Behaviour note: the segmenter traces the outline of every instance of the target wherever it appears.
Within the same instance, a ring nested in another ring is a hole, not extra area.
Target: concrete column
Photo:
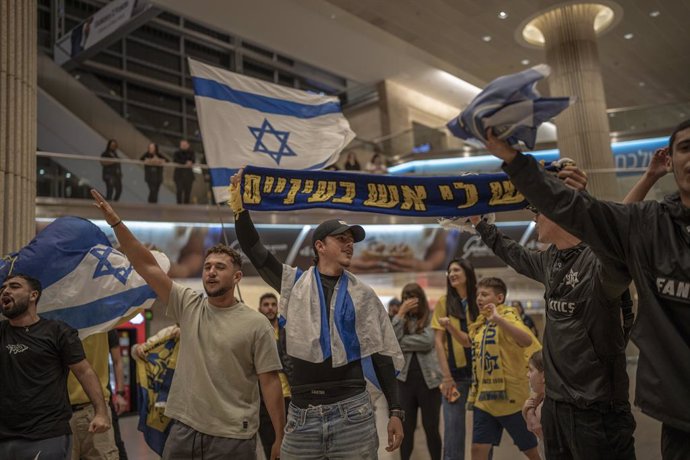
[[[606,112],[606,102],[599,61],[596,32],[594,26],[596,17],[601,10],[601,5],[589,3],[566,5],[546,12],[534,19],[532,23],[543,35],[547,62],[553,69],[548,81],[551,94],[556,96],[565,95],[574,96],[578,99],[570,108],[557,117],[556,122],[558,130],[558,146],[562,156],[573,158],[585,170],[613,168],[614,163],[610,146],[609,124]],[[589,176],[588,191],[599,198],[614,199],[617,194],[617,183],[612,174],[595,174]]]
[[[36,68],[37,46],[37,5],[35,0],[0,0],[0,256],[17,250],[30,241],[35,231],[36,157]]]

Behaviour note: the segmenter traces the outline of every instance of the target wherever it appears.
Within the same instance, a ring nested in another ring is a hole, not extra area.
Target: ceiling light
[[[641,81],[638,83],[639,87],[644,87],[646,85],[644,81]]]
[[[521,64],[525,66],[528,65],[529,65],[530,61],[527,59],[523,59],[521,62]]]
[[[493,39],[492,38],[490,35],[486,35],[482,37],[482,39],[483,41],[488,43],[489,42]]]
[[[626,33],[623,37],[627,40],[633,39],[634,35],[633,33]]]
[[[500,11],[498,14],[498,18],[502,19],[506,19],[508,16],[508,14],[504,11]]]
[[[650,17],[655,18],[659,16],[660,15],[660,11],[656,10],[649,12]]]

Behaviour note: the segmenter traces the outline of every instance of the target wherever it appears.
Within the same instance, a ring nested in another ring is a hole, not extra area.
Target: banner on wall
[[[147,0],[112,0],[102,8],[56,40],[54,47],[54,60],[59,66],[75,59],[86,59],[102,48],[99,44],[105,46],[137,28],[160,11]]]

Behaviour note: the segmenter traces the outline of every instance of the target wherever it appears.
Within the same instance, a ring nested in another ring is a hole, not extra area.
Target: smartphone
[[[453,388],[449,400],[449,402],[453,403],[459,399],[461,395],[457,388]]]

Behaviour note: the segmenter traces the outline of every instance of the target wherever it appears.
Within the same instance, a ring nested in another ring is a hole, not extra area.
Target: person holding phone
[[[414,447],[414,434],[417,424],[417,411],[421,409],[422,423],[426,436],[428,450],[431,460],[440,460],[442,451],[442,443],[438,428],[440,415],[441,397],[439,387],[441,383],[442,374],[434,348],[434,332],[430,325],[431,315],[426,295],[423,289],[417,283],[408,283],[402,290],[402,302],[397,313],[392,320],[392,325],[405,358],[405,365],[397,377],[401,407],[408,415],[403,423],[404,436],[401,447],[401,460],[409,460]]]

